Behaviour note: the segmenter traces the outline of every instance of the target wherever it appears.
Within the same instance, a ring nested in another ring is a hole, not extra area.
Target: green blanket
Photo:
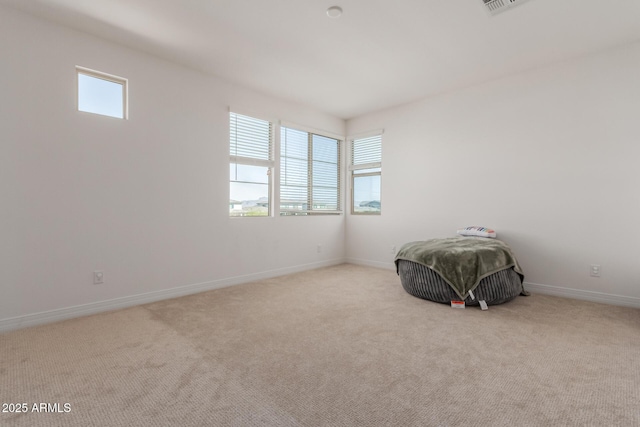
[[[396,268],[399,260],[406,260],[421,264],[437,272],[454,290],[463,301],[468,296],[469,292],[474,290],[482,279],[501,270],[512,268],[520,275],[522,281],[525,277],[514,255],[508,245],[499,240],[479,237],[456,237],[454,238],[436,239],[407,243],[400,250],[395,258]],[[524,295],[528,295],[523,286],[522,291]]]

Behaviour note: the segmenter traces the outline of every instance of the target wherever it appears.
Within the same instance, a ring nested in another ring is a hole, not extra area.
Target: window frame
[[[382,214],[382,208],[378,211],[365,211],[357,212],[355,209],[355,178],[375,176],[380,176],[380,205],[382,200],[382,140],[385,129],[380,129],[354,135],[348,138],[349,144],[349,157],[350,187],[350,211],[351,215],[371,215],[378,216]],[[369,139],[375,137],[379,137],[380,141],[380,161],[359,164],[357,165],[354,164],[354,146],[357,140],[362,140]],[[360,170],[367,170],[369,169],[380,169],[376,171],[361,173],[356,172]]]
[[[276,150],[276,125],[275,121],[251,112],[246,112],[240,109],[229,108],[228,112],[229,128],[228,126],[229,156],[229,173],[231,173],[231,164],[263,167],[267,168],[268,206],[266,215],[231,215],[231,208],[229,208],[228,215],[229,218],[269,218],[274,216],[275,205],[274,186],[274,172],[276,165],[274,157]],[[232,134],[231,127],[231,121],[232,115],[241,116],[260,121],[267,122],[269,126],[269,135],[268,160],[258,158],[241,156],[231,154],[231,138]],[[236,182],[252,184],[264,184],[260,182],[242,181],[233,180],[229,179],[229,194],[228,201],[231,206],[231,183]]]
[[[128,120],[129,118],[128,83],[128,79],[118,76],[80,66],[76,66],[76,109],[78,112],[91,114],[123,120]],[[118,84],[122,86],[122,117],[113,116],[105,114],[90,111],[80,110],[80,74],[90,77]]]
[[[278,208],[279,216],[306,216],[329,215],[341,215],[344,213],[343,208],[343,171],[344,157],[343,153],[345,138],[343,136],[320,130],[307,127],[292,123],[281,121],[279,128],[278,155]],[[308,155],[307,162],[307,210],[282,209],[282,181],[284,176],[284,172],[282,166],[282,159],[285,158],[282,154],[283,147],[282,140],[283,135],[285,135],[286,129],[307,133],[307,142],[306,146]],[[314,161],[313,154],[313,136],[335,140],[337,145],[336,149],[337,159],[336,169],[337,179],[336,187],[337,191],[336,202],[336,210],[313,209],[313,165]]]

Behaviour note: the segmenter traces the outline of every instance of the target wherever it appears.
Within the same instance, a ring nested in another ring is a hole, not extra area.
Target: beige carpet
[[[28,403],[27,414],[0,413],[0,425],[19,426],[324,426],[640,426],[640,310],[535,295],[520,298],[485,312],[475,309],[456,310],[407,295],[394,272],[352,265],[342,265],[0,335],[0,403]],[[58,403],[61,413],[31,412],[35,403]],[[64,414],[64,403],[70,404],[70,412]]]

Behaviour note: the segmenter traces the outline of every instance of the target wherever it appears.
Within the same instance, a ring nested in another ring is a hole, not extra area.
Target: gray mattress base
[[[403,288],[411,295],[424,299],[436,302],[449,304],[453,300],[460,300],[460,298],[452,288],[439,274],[427,267],[420,264],[405,260],[398,260],[398,272]],[[501,304],[510,301],[520,294],[523,289],[520,275],[510,268],[495,273],[482,279],[474,291],[475,301],[469,295],[465,300],[465,304],[470,306],[479,305],[478,300],[484,300],[489,305]]]

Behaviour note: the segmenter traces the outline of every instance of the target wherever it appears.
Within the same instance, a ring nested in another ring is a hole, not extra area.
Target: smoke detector
[[[338,18],[342,15],[343,11],[341,7],[337,6],[333,6],[328,8],[326,12],[328,17],[333,18]]]
[[[482,0],[485,6],[491,15],[495,15],[527,1],[528,0]]]

